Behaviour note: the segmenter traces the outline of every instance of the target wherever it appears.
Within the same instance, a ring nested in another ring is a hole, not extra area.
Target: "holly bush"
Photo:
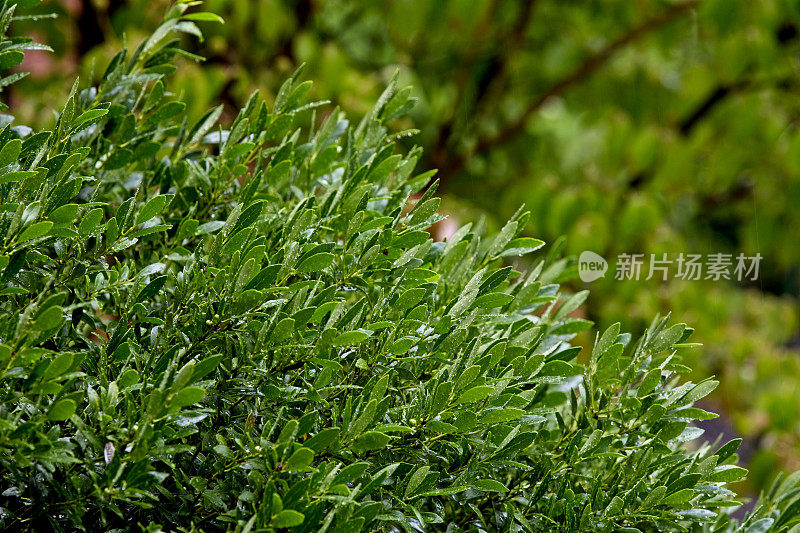
[[[441,219],[433,171],[414,172],[421,150],[399,151],[396,140],[415,131],[389,134],[386,124],[408,111],[414,102],[394,79],[360,123],[351,126],[343,112],[306,98],[311,85],[296,74],[286,81],[270,106],[255,93],[224,131],[218,124],[221,105],[191,123],[167,82],[177,56],[188,56],[175,33],[199,33],[195,22],[218,19],[186,2],[173,5],[156,31],[132,51],[119,51],[95,86],[76,83],[50,130],[34,131],[6,115],[0,139],[0,526],[16,530],[347,531],[798,531],[800,522],[800,474],[777,481],[740,523],[728,514],[741,503],[727,486],[747,473],[736,464],[739,441],[706,444],[694,422],[716,416],[692,405],[718,386],[715,380],[681,381],[691,328],[657,318],[636,341],[616,323],[598,335],[590,354],[569,342],[593,324],[575,315],[588,293],[561,294],[560,284],[574,275],[573,263],[554,252],[539,257],[543,241],[521,236],[530,215],[521,209],[497,232],[489,235],[482,223],[467,223],[445,242],[434,242],[427,230]],[[2,38],[0,64],[6,68],[20,63],[23,50],[42,48],[27,38]],[[0,26],[7,29],[21,3],[4,1],[0,10]],[[517,270],[522,255],[534,256],[534,268]]]

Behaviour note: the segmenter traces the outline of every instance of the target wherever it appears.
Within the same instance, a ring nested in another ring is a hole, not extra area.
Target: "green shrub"
[[[575,272],[569,261],[550,254],[525,273],[514,270],[515,257],[536,251],[543,242],[520,236],[529,215],[521,210],[495,235],[485,235],[481,224],[467,224],[446,242],[432,242],[426,230],[440,219],[432,172],[414,173],[420,149],[400,154],[383,124],[410,109],[409,92],[389,85],[371,112],[354,128],[337,109],[316,120],[322,102],[306,102],[310,83],[289,78],[271,108],[255,94],[225,132],[217,126],[221,106],[191,125],[181,115],[185,105],[164,89],[175,56],[184,55],[173,32],[198,33],[193,21],[215,18],[173,5],[161,27],[132,53],[119,52],[96,87],[74,88],[50,131],[32,131],[7,121],[0,134],[0,479],[0,524],[4,529],[100,531],[105,529],[354,531],[735,530],[724,510],[738,505],[727,485],[746,475],[736,464],[738,439],[721,446],[693,445],[702,434],[691,422],[715,416],[691,405],[716,387],[715,380],[681,384],[677,377],[690,328],[657,319],[637,342],[614,325],[599,336],[593,351],[581,359],[569,340],[593,324],[571,315],[587,297],[585,292],[562,297],[558,284]],[[797,476],[791,476],[764,498],[744,524],[748,531],[784,531],[800,521]],[[0,42],[0,60],[31,43],[7,38]],[[10,20],[14,3],[2,5],[2,21]]]
[[[536,215],[524,234],[552,242],[565,234],[568,254],[590,249],[611,260],[621,253],[668,254],[673,261],[679,252],[763,254],[759,283],[663,280],[620,282],[609,275],[591,284],[593,296],[582,310],[603,328],[621,319],[624,330],[639,331],[664,309],[694,326],[706,350],[685,356],[694,380],[715,373],[722,383],[707,400],[746,439],[752,473],[744,490],[758,492],[780,466],[793,467],[800,457],[800,429],[792,412],[773,405],[800,405],[800,354],[796,348],[800,322],[798,299],[800,249],[787,241],[785,228],[799,226],[800,130],[792,126],[800,107],[787,93],[800,84],[796,63],[800,14],[796,1],[734,2],[723,0],[660,2],[532,2],[525,0],[426,0],[375,2],[284,0],[208,0],[209,10],[223,14],[226,25],[201,23],[206,39],[187,42],[187,49],[210,59],[207,65],[183,64],[169,84],[187,105],[186,116],[196,121],[214,101],[242,107],[254,88],[269,102],[296,65],[306,62],[304,76],[314,80],[313,98],[333,100],[352,118],[368,112],[395,66],[420,100],[407,119],[392,122],[391,130],[417,126],[422,134],[399,141],[407,149],[417,142],[425,149],[420,166],[440,169],[442,208],[452,219],[474,220],[478,211],[488,216],[488,227],[500,227],[523,201]],[[17,118],[37,125],[50,118],[49,103],[63,101],[69,89],[62,79],[80,71],[83,83],[95,82],[123,36],[134,42],[158,25],[166,0],[87,1],[77,12],[50,1],[39,9],[59,9],[63,17],[15,23],[15,32],[33,31],[55,49],[49,69],[40,58],[38,74],[10,87]]]

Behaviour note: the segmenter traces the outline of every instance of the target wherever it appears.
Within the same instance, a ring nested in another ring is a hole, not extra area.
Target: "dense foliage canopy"
[[[184,60],[169,86],[187,106],[189,120],[198,120],[209,107],[226,103],[219,121],[228,127],[255,88],[271,103],[284,79],[302,62],[314,83],[309,96],[334,102],[355,119],[366,115],[398,66],[401,85],[411,84],[418,103],[410,113],[387,124],[391,132],[417,126],[421,134],[397,141],[408,151],[416,142],[425,148],[420,164],[440,170],[441,211],[450,214],[448,230],[485,215],[488,227],[497,231],[524,201],[535,215],[523,234],[556,243],[563,234],[568,254],[592,250],[611,260],[619,253],[668,254],[673,261],[679,253],[761,253],[764,259],[758,281],[611,280],[611,275],[590,285],[595,296],[581,310],[604,327],[622,319],[624,329],[642,330],[654,314],[667,312],[695,326],[704,351],[686,355],[696,379],[715,373],[722,383],[706,402],[722,413],[719,428],[743,436],[755,488],[766,488],[776,469],[800,466],[800,380],[799,247],[786,233],[800,225],[795,207],[800,199],[797,104],[800,10],[795,0],[743,2],[725,0],[634,2],[523,0],[400,0],[368,2],[333,0],[210,0],[208,8],[226,19],[224,26],[198,20],[206,40],[182,39],[185,49],[209,58],[202,66]],[[34,74],[11,87],[4,99],[27,124],[50,127],[53,103],[63,101],[69,91],[63,74],[76,73],[95,84],[123,41],[138,42],[159,25],[167,0],[113,0],[109,2],[64,0],[31,9],[39,18],[14,22],[15,32],[30,32],[54,48],[55,54],[33,51],[24,66]],[[59,9],[61,17],[50,20],[40,14]],[[588,348],[591,339],[584,335],[576,340]],[[586,288],[569,281],[571,290]]]
[[[523,235],[530,214],[520,209],[495,233],[469,222],[444,241],[434,241],[428,230],[441,219],[433,171],[415,172],[422,150],[398,148],[397,141],[418,132],[391,133],[387,125],[410,110],[415,99],[393,79],[361,121],[351,126],[343,112],[307,98],[312,84],[293,74],[269,104],[254,93],[225,130],[220,127],[221,105],[190,122],[168,82],[178,56],[192,57],[174,36],[200,33],[195,23],[218,20],[214,14],[188,11],[190,3],[177,3],[154,33],[132,51],[118,51],[96,83],[74,84],[51,129],[30,129],[7,114],[0,136],[0,520],[3,529],[95,531],[136,526],[149,530],[440,531],[711,530],[784,531],[800,529],[800,475],[777,481],[740,525],[726,514],[739,503],[728,485],[747,474],[736,462],[739,440],[708,445],[693,422],[716,416],[693,405],[719,385],[715,380],[681,381],[691,328],[657,318],[636,341],[616,323],[603,331],[585,355],[571,341],[593,323],[575,315],[589,293],[561,294],[559,285],[575,276],[573,261],[539,251],[544,242]],[[19,65],[23,51],[43,48],[26,37],[2,38],[0,65]],[[0,9],[0,27],[7,29],[20,3],[5,1]]]

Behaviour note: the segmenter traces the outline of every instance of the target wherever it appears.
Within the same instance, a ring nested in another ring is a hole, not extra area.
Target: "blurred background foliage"
[[[759,281],[614,281],[613,266],[605,278],[592,283],[586,313],[602,327],[621,319],[626,329],[642,330],[655,314],[672,311],[674,319],[692,324],[704,346],[689,361],[697,375],[717,374],[722,384],[710,401],[725,414],[709,431],[745,436],[744,458],[750,463],[752,489],[759,489],[780,469],[800,469],[800,331],[798,302],[800,251],[800,1],[703,0],[699,1],[413,0],[207,0],[205,9],[223,15],[226,25],[199,23],[207,38],[191,45],[206,63],[189,61],[173,81],[172,91],[187,103],[193,119],[220,100],[231,114],[257,88],[268,98],[300,63],[306,63],[304,78],[314,80],[313,96],[340,106],[354,118],[367,111],[396,68],[420,101],[410,117],[394,124],[397,129],[418,128],[422,133],[404,141],[425,146],[427,166],[439,168],[445,209],[452,221],[440,228],[444,236],[465,217],[485,216],[490,226],[508,218],[523,201],[534,212],[527,233],[553,242],[564,235],[568,254],[590,249],[613,261],[618,253],[668,254],[721,252],[763,256]],[[136,43],[156,27],[167,3],[160,0],[65,0],[40,7],[60,12],[59,18],[15,22],[15,32],[31,32],[56,51],[30,53],[20,68],[33,73],[1,96],[27,124],[47,125],[70,84],[64,78],[98,79],[122,39]]]

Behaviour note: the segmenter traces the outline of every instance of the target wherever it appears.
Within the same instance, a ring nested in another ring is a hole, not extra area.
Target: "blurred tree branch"
[[[473,152],[477,153],[484,153],[513,139],[524,130],[526,124],[532,115],[550,98],[561,94],[571,87],[589,76],[601,67],[619,50],[678,18],[699,4],[699,0],[689,0],[675,4],[652,18],[646,20],[589,57],[571,72],[551,85],[534,100],[517,119],[512,122],[496,135],[479,141]],[[462,170],[467,161],[469,154],[460,153],[448,161],[441,161],[439,175],[442,184],[447,183],[448,179]]]
[[[713,108],[730,94],[733,88],[733,86],[721,84],[713,91],[688,115],[678,124],[678,129],[682,135],[687,136],[699,121],[710,113]]]
[[[495,18],[499,4],[499,0],[492,0],[489,4],[485,15],[477,23],[468,47],[464,53],[455,76],[455,87],[457,92],[455,108],[451,116],[440,125],[437,132],[437,138],[433,144],[432,161],[437,162],[445,162],[447,158],[447,152],[453,136],[454,126],[457,121],[459,109],[466,101],[465,94],[468,80],[480,55],[479,44],[484,42],[486,35],[491,29],[491,22]]]
[[[688,136],[692,131],[702,120],[710,115],[713,110],[727,98],[748,91],[759,91],[771,89],[778,89],[782,91],[797,91],[800,87],[796,78],[789,77],[776,80],[771,79],[759,80],[744,79],[731,83],[721,83],[701,102],[696,106],[692,112],[686,115],[676,126],[681,135]]]
[[[791,77],[776,79],[754,79],[746,78],[730,83],[721,83],[713,90],[689,113],[675,126],[684,137],[690,135],[692,131],[702,120],[710,115],[713,110],[727,98],[748,91],[756,91],[772,89],[777,89],[783,91],[797,91],[800,86],[795,78]]]
[[[535,5],[537,4],[537,0],[523,0],[522,4],[522,9],[508,40],[508,44],[504,48],[503,60],[498,70],[497,74],[490,82],[482,93],[478,95],[478,99],[476,106],[484,102],[488,104],[497,102],[507,82],[509,65],[512,54],[524,46],[524,41],[527,30],[532,20]]]
[[[473,97],[468,100],[463,96],[467,86],[468,76],[477,58],[476,45],[471,46],[465,55],[456,79],[456,86],[458,91],[457,104],[464,108],[463,116],[470,120],[482,103],[489,104],[497,98],[504,88],[511,57],[524,45],[524,38],[533,14],[537,0],[521,0],[519,16],[501,46],[497,47],[484,61],[484,68],[480,69],[481,75],[474,82]],[[448,155],[454,141],[454,132],[462,131],[457,126],[458,117],[458,107],[452,116],[440,126],[436,140],[433,145],[432,160],[434,167],[447,168]],[[499,5],[497,0],[490,4],[487,15],[478,26],[471,43],[484,42]]]
[[[96,5],[96,3],[91,1],[86,1],[79,5],[80,14],[76,22],[78,33],[78,52],[81,57],[88,53],[97,46],[105,42],[108,37],[113,34],[111,19],[116,12],[125,5],[124,0],[111,0],[110,2],[100,5]]]

